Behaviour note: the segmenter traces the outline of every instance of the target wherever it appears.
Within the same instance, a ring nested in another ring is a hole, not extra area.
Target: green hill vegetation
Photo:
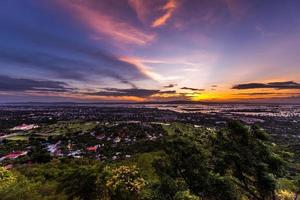
[[[127,200],[268,200],[297,200],[300,192],[300,180],[297,169],[290,161],[293,155],[284,151],[278,146],[270,141],[268,134],[256,126],[249,127],[237,122],[232,122],[227,127],[220,130],[216,130],[204,127],[196,127],[186,124],[174,123],[169,126],[162,125],[165,134],[162,140],[151,143],[152,147],[147,151],[139,152],[139,148],[143,149],[143,142],[140,146],[135,146],[135,153],[129,159],[111,160],[103,162],[90,158],[52,158],[36,146],[33,162],[29,164],[20,164],[11,170],[0,168],[0,199],[7,200]]]

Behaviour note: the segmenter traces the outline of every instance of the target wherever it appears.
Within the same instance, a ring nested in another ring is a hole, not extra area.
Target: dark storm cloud
[[[235,85],[231,88],[234,89],[241,89],[239,90],[246,89],[300,89],[300,83],[299,83],[292,81],[287,81],[285,82],[277,82],[263,83],[253,83],[241,84]]]
[[[9,91],[18,92],[30,91],[45,92],[67,92],[72,91],[72,89],[68,87],[66,83],[58,81],[41,80],[37,80],[22,78],[15,78],[7,76],[1,75],[0,76],[0,91],[11,92]]]
[[[206,89],[202,89],[187,87],[183,87],[180,89],[184,90],[197,91],[203,91]]]
[[[93,93],[87,93],[88,95],[99,96],[111,96],[116,97],[131,96],[143,98],[158,94],[176,94],[176,91],[164,91],[148,89],[133,88],[127,89],[109,88],[103,88],[102,91],[97,92]]]

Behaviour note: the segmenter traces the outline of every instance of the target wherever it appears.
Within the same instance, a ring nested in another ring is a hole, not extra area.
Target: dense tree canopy
[[[52,160],[38,140],[36,146],[30,149],[29,156],[33,159],[33,164],[16,166],[14,170],[9,171],[0,167],[0,197],[4,200],[22,199],[27,200],[67,200],[71,199],[90,200],[225,200],[256,200],[283,199],[298,199],[300,184],[298,179],[293,180],[285,179],[287,162],[283,159],[281,150],[275,144],[271,143],[268,136],[263,130],[256,126],[249,127],[237,122],[232,122],[225,128],[219,130],[209,131],[188,128],[182,129],[175,127],[173,133],[166,134],[163,143],[159,143],[159,151],[146,154],[141,153],[130,159],[111,162],[102,162],[98,160],[79,158],[61,158]],[[290,184],[289,188],[281,186]]]
[[[178,190],[176,183],[177,179],[183,179],[186,186],[193,194],[205,199],[240,199],[244,196],[250,199],[254,199],[261,200],[273,198],[275,194],[276,184],[276,179],[284,174],[285,164],[279,153],[277,153],[273,144],[268,140],[268,136],[258,126],[248,127],[236,122],[232,122],[226,128],[219,131],[209,140],[205,144],[196,138],[192,137],[200,137],[200,135],[191,136],[177,135],[167,139],[164,148],[167,155],[165,159],[159,160],[155,163],[155,167],[162,177],[162,189],[164,181],[173,182],[176,184],[166,184],[167,188],[173,185]],[[169,194],[165,197],[171,199],[175,192]],[[172,189],[164,188],[170,193]]]

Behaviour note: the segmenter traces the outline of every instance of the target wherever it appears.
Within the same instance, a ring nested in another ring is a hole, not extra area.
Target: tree
[[[10,186],[10,184],[14,183],[16,181],[16,177],[9,171],[2,167],[0,167],[0,190]]]
[[[142,178],[137,167],[134,165],[130,166],[121,166],[114,169],[108,168],[110,167],[105,168],[106,174],[107,172],[106,186],[109,190],[111,195],[111,199],[118,200],[126,200],[139,199],[139,196],[141,192],[144,188],[146,184],[145,180]]]
[[[238,122],[229,123],[228,128],[219,132],[215,141],[213,153],[216,157],[215,164],[215,170],[222,175],[226,174],[232,176],[236,184],[249,198],[254,199],[262,200],[270,198],[275,198],[276,178],[281,176],[283,174],[285,163],[278,152],[276,152],[273,145],[269,141],[266,133],[256,126],[251,127],[247,127]]]
[[[167,138],[164,144],[164,149],[167,158],[163,160],[157,161],[154,165],[161,178],[161,187],[167,179],[168,186],[165,185],[165,190],[171,187],[172,193],[167,193],[166,199],[173,199],[175,191],[183,191],[188,190],[193,194],[204,199],[216,199],[229,200],[240,199],[246,196],[250,199],[265,200],[275,198],[275,191],[278,178],[284,174],[285,168],[285,162],[269,140],[268,135],[257,126],[249,127],[243,125],[237,122],[231,122],[226,128],[219,131],[212,137],[203,137],[199,134],[195,136],[187,134],[183,135],[177,135]],[[186,189],[178,187],[176,181],[181,178],[185,181]]]
[[[297,200],[300,193],[300,176],[297,176],[294,181],[295,189],[295,191],[294,200]]]
[[[34,139],[31,142],[32,146],[28,154],[32,162],[39,163],[45,163],[50,161],[51,159],[51,157],[48,151],[43,146],[41,141]]]
[[[165,142],[164,149],[168,157],[168,164],[161,162],[154,165],[157,171],[161,178],[163,184],[165,179],[166,180],[171,183],[172,178],[176,184],[178,179],[182,178],[186,185],[186,189],[178,187],[178,185],[173,186],[173,190],[177,188],[179,190],[183,191],[187,189],[197,196],[204,198],[213,198],[217,199],[230,200],[238,199],[234,189],[234,186],[232,181],[226,177],[221,177],[217,174],[213,172],[213,168],[210,164],[209,156],[209,152],[203,149],[201,145],[193,141],[189,138],[180,137],[175,137]],[[173,198],[170,193],[168,199],[173,199]]]
[[[194,195],[189,192],[191,191],[185,191],[181,192],[177,192],[174,199],[177,200],[200,200],[200,199],[199,197]]]
[[[77,167],[79,168],[71,169],[66,169],[66,171],[59,180],[60,185],[59,183],[58,189],[62,191],[68,195],[68,199],[72,199],[77,198],[84,200],[96,199],[98,195],[98,191],[97,180],[98,174],[93,168],[81,167]]]
[[[14,200],[18,199],[27,200],[66,200],[66,195],[57,193],[55,184],[36,182],[38,181],[33,181],[20,174],[13,172],[7,170],[1,167],[0,168],[0,200]]]

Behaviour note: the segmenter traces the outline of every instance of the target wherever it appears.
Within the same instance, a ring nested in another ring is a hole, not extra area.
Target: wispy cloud
[[[87,93],[87,95],[97,96],[120,97],[133,97],[146,98],[154,95],[169,94],[174,94],[177,92],[175,91],[163,91],[154,89],[150,89],[132,88],[128,89],[110,88],[103,88],[101,91],[92,93]]]
[[[197,91],[203,91],[206,89],[195,88],[187,87],[183,87],[180,89],[184,90]]]
[[[300,83],[299,83],[292,81],[287,81],[285,82],[279,82],[261,83],[250,83],[234,85],[232,88],[233,89],[241,89],[239,90],[246,89],[261,89],[265,88],[272,89],[300,89]]]
[[[166,12],[164,14],[153,21],[152,26],[153,27],[155,28],[158,27],[165,25],[167,22],[172,16],[175,10],[178,5],[178,1],[176,0],[168,0],[168,2],[163,6],[162,10]]]
[[[151,8],[150,10],[148,4],[155,1],[151,1],[135,0],[128,0],[128,2],[129,4],[136,13],[138,18],[141,22],[145,23],[148,17],[153,11]]]
[[[44,71],[57,78],[79,81],[88,81],[93,76],[104,77],[108,77],[126,84],[133,85],[132,81],[136,80],[151,79],[137,65],[120,59],[112,55],[97,49],[85,49],[86,52],[81,52],[82,54],[78,58],[59,55],[61,56],[51,53],[47,53],[35,51],[23,52],[13,49],[6,49],[6,51],[0,51],[0,63],[4,63],[8,65],[16,65],[20,67],[25,67]],[[91,56],[93,58],[84,59]]]
[[[176,84],[170,84],[163,87],[166,88],[172,88],[178,85]]]
[[[277,92],[251,92],[253,93],[249,92],[245,92],[247,93],[239,93],[235,95],[250,96],[248,95],[253,96],[261,96],[265,95],[280,96],[291,96],[300,95],[300,93],[283,93],[279,92],[281,93]]]
[[[127,21],[115,18],[115,17],[105,14],[107,12],[104,10],[97,10],[93,7],[93,3],[80,1],[76,0],[73,1],[69,0],[64,1],[60,1],[62,6],[68,9],[71,9],[72,13],[76,18],[80,20],[94,31],[95,34],[93,38],[100,39],[104,35],[115,41],[124,44],[146,45],[156,37],[153,34],[147,33],[140,29],[134,26],[130,25]]]
[[[58,81],[41,80],[37,80],[24,78],[16,78],[3,75],[0,75],[0,91],[11,92],[25,92],[29,91],[42,92],[69,92],[75,90],[71,88],[70,88],[67,83]]]
[[[143,63],[143,61],[138,58],[132,57],[122,56],[124,57],[119,57],[120,60],[131,64],[135,66],[139,71],[147,77],[148,77],[154,80],[161,80],[163,79],[161,75],[151,70],[148,66]]]
[[[3,47],[1,44],[0,53],[0,65],[8,66],[12,69],[26,69],[33,70],[42,74],[46,73],[49,77],[54,78],[65,79],[77,81],[85,81],[88,83],[91,79],[110,78],[118,82],[133,85],[132,81],[139,80],[152,79],[147,75],[138,66],[125,60],[123,60],[108,51],[87,43],[84,39],[80,38],[75,41],[70,38],[64,36],[34,28],[31,26],[20,23],[11,23],[3,25],[4,33],[8,34],[12,32],[16,32],[10,40],[17,40],[22,41],[22,45],[17,49],[11,42],[11,47]],[[33,48],[32,46],[39,46],[39,48]]]

